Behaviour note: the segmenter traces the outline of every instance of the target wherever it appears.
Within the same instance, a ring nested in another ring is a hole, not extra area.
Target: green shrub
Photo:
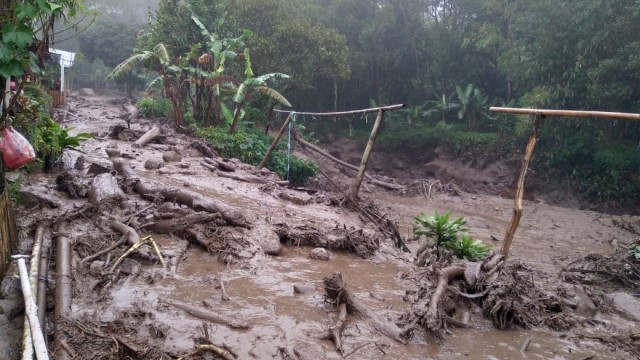
[[[615,145],[613,146],[599,148],[593,155],[593,160],[590,168],[583,170],[580,179],[581,186],[587,193],[592,198],[599,201],[614,201],[618,200],[622,205],[632,205],[640,196],[640,187],[637,178],[640,173],[640,155],[632,146]]]
[[[140,116],[145,118],[172,117],[172,109],[173,109],[171,101],[168,99],[157,99],[150,97],[142,97],[136,104]]]
[[[464,228],[466,221],[463,216],[454,220],[450,220],[451,211],[440,214],[435,210],[434,215],[430,215],[422,213],[414,218],[413,231],[415,237],[426,236],[427,240],[417,252],[420,259],[429,244],[429,239],[434,240],[439,256],[442,250],[450,250],[455,256],[473,261],[481,260],[489,254],[491,247],[480,240],[473,238],[467,233],[468,229]]]
[[[222,156],[229,158],[237,158],[246,163],[253,165],[258,165],[264,157],[272,141],[272,139],[259,132],[242,129],[237,131],[233,134],[229,134],[227,130],[223,128],[200,128],[196,127],[195,130],[196,135],[205,138],[219,151]],[[291,155],[289,167],[289,180],[292,185],[297,186],[303,186],[309,178],[315,176],[317,169],[316,164]],[[267,164],[268,169],[275,172],[284,179],[287,179],[287,155],[285,145],[281,142],[271,156]]]

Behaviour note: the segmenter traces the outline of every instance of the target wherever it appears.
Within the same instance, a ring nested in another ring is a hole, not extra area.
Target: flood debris
[[[361,316],[367,321],[378,331],[384,335],[397,342],[403,344],[407,343],[400,328],[396,324],[381,317],[379,314],[372,310],[350,293],[343,280],[341,272],[337,272],[327,276],[323,280],[328,300],[339,309],[340,314],[342,304],[348,313]],[[337,323],[329,331],[327,338],[333,339],[340,352],[342,352],[342,344],[339,337],[345,322],[341,320],[344,315],[339,315]]]
[[[328,231],[309,225],[299,225],[291,226],[286,223],[279,223],[274,225],[275,230],[280,238],[280,241],[291,246],[300,246],[317,248],[320,247],[326,249],[352,252],[364,258],[370,258],[379,248],[381,239],[376,234],[371,231],[359,228],[335,228]]]
[[[247,320],[240,318],[236,315],[232,318],[227,316],[194,306],[179,301],[168,299],[163,300],[167,304],[184,311],[191,315],[203,320],[227,326],[236,329],[247,329],[251,328],[251,324]]]

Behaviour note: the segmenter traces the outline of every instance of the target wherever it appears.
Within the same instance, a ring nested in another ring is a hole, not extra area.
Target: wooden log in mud
[[[200,212],[196,212],[191,214],[170,219],[162,219],[145,225],[144,228],[151,231],[163,234],[167,234],[172,233],[177,234],[181,233],[197,224],[208,223],[214,223],[221,218],[218,213]]]
[[[343,345],[341,339],[341,335],[344,328],[346,324],[347,312],[347,303],[341,303],[338,307],[338,317],[335,324],[329,329],[331,337],[335,344],[337,350],[340,354],[344,355],[344,350]]]
[[[461,266],[450,266],[443,269],[439,272],[438,283],[429,303],[429,307],[426,315],[427,321],[427,326],[431,331],[438,332],[441,326],[442,317],[438,310],[439,309],[440,301],[444,293],[447,289],[450,279],[464,275],[465,267]]]
[[[162,135],[162,131],[161,130],[157,125],[153,125],[151,129],[149,130],[137,140],[133,143],[134,148],[135,147],[143,147],[158,137]]]
[[[175,187],[157,183],[149,180],[143,180],[138,177],[127,163],[118,159],[113,161],[115,167],[120,174],[133,184],[133,190],[143,197],[154,201],[161,197],[166,202],[173,202],[187,206],[196,211],[204,211],[212,213],[220,213],[223,219],[230,224],[246,228],[251,228],[251,224],[246,219],[242,213],[224,202],[212,199],[195,192],[182,189]]]
[[[244,182],[262,184],[266,184],[270,182],[268,179],[260,177],[248,175],[241,175],[237,173],[224,172],[222,171],[217,173],[217,175],[221,177],[230,178],[235,180]]]
[[[71,251],[70,240],[64,236],[60,235],[55,238],[56,246],[56,277],[55,300],[55,321],[57,325],[61,320],[71,314],[72,287],[71,266]],[[54,346],[56,359],[63,360],[70,359],[70,355],[62,345],[65,341],[66,334],[61,326],[56,326],[54,334]]]
[[[115,220],[111,220],[109,225],[113,230],[117,231],[123,235],[127,235],[127,244],[131,246],[139,242],[140,241],[140,237],[136,230],[129,226],[125,224]],[[149,246],[145,246],[138,249],[136,253],[141,257],[151,260],[155,258]]]
[[[236,329],[248,329],[252,327],[247,321],[238,317],[237,315],[233,318],[229,317],[207,310],[187,304],[182,302],[169,299],[163,301],[172,306],[187,312],[187,313],[200,319],[224,325]]]
[[[408,342],[401,337],[402,331],[396,324],[383,318],[376,312],[372,310],[351,295],[343,281],[341,272],[337,272],[324,278],[325,290],[329,299],[335,302],[338,306],[346,303],[348,312],[358,314],[369,320],[375,329],[386,336],[404,345]]]

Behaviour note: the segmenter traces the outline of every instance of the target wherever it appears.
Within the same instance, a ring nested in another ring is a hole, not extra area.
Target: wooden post
[[[373,146],[378,135],[379,130],[384,118],[385,111],[381,109],[378,112],[377,116],[366,147],[362,158],[361,163],[356,179],[349,195],[351,199],[356,201],[360,186],[366,170]]]
[[[265,167],[267,162],[280,140],[287,128],[292,117],[293,113],[289,113],[288,117],[287,117],[279,131],[266,153],[263,159],[259,165],[258,167],[259,169]]]
[[[539,136],[543,129],[545,116],[540,114],[537,114],[535,119],[534,126],[527,145],[517,185],[513,215],[502,246],[501,252],[505,259],[508,257],[513,239],[521,218],[523,209],[523,205],[522,203],[524,192],[525,180],[529,165]]]

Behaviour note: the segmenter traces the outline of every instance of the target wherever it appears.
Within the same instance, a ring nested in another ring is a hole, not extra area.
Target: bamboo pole
[[[59,324],[59,321],[70,314],[71,310],[71,265],[70,261],[71,257],[70,244],[70,240],[64,236],[58,236],[56,239],[56,281],[55,304],[55,318],[56,324],[54,337],[55,339],[55,358],[58,360],[66,360],[70,359],[70,354],[66,351],[62,345],[64,341],[62,328]]]
[[[24,296],[25,304],[25,311],[31,330],[31,336],[33,340],[33,347],[35,347],[35,355],[38,360],[48,360],[49,358],[47,349],[41,327],[40,327],[37,315],[37,308],[31,291],[32,285],[29,281],[29,275],[26,266],[25,258],[21,257],[17,259],[22,291]]]
[[[44,323],[46,311],[46,296],[48,281],[48,272],[51,243],[51,235],[48,231],[44,236],[40,259],[40,271],[37,296],[38,316],[41,328],[45,329],[45,323]]]
[[[379,112],[380,110],[384,111],[388,111],[401,109],[406,106],[403,104],[395,104],[397,105],[392,105],[365,109],[348,111],[338,112],[326,112],[322,113],[308,112],[301,112],[288,110],[284,110],[274,109],[275,112],[284,113],[290,113],[294,112],[299,115],[318,116],[326,116],[331,117],[335,116],[356,115],[360,115],[368,113]]]
[[[640,114],[615,112],[591,111],[560,110],[540,109],[504,108],[506,107],[490,107],[491,112],[526,115],[556,116],[578,117],[595,118],[621,119],[628,120],[640,120]]]
[[[527,144],[517,185],[513,214],[510,225],[506,233],[501,252],[505,259],[508,257],[513,239],[521,218],[523,209],[523,200],[525,180],[529,165],[539,136],[544,126],[544,115],[538,114],[535,120],[533,129]]]
[[[384,118],[385,110],[379,108],[379,110],[366,147],[362,158],[360,167],[354,183],[350,193],[351,200],[356,201],[360,186],[366,170],[371,153],[373,147],[375,142],[378,135],[379,130]]]
[[[278,144],[283,135],[287,128],[292,118],[293,113],[289,113],[288,117],[287,117],[279,131],[266,153],[263,159],[260,163],[258,167],[259,169],[265,167],[267,162],[269,159],[272,153]]]
[[[41,251],[44,233],[44,228],[41,224],[37,226],[30,262],[29,273],[29,281],[31,285],[31,292],[33,297],[37,299],[39,270]],[[23,326],[22,358],[24,360],[33,360],[33,342],[31,332],[30,319],[25,316]]]

